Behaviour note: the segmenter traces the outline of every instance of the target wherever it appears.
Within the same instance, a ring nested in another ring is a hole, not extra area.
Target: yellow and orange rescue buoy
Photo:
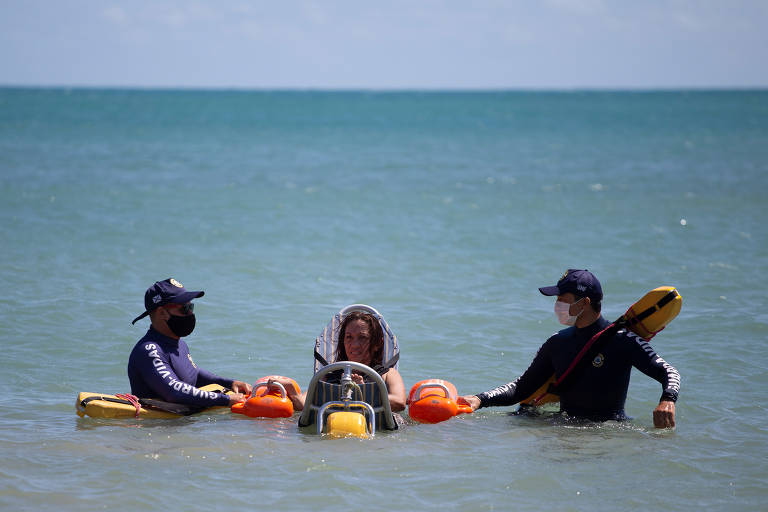
[[[408,411],[411,418],[422,423],[436,423],[444,421],[462,413],[472,413],[472,408],[467,405],[458,405],[457,400],[457,392],[455,386],[450,382],[440,379],[426,379],[418,382],[411,388],[408,399],[409,407]]]
[[[653,289],[631,306],[621,318],[627,325],[630,330],[649,341],[669,324],[680,312],[682,305],[682,297],[674,286],[663,286]]]
[[[260,378],[254,385],[250,396],[243,402],[231,405],[231,412],[236,413],[243,414],[250,417],[281,418],[292,416],[294,411],[292,403],[286,395],[285,390],[280,384],[273,382],[276,379],[285,379],[286,377],[273,375]],[[294,379],[289,379],[295,387],[299,394],[301,389]]]

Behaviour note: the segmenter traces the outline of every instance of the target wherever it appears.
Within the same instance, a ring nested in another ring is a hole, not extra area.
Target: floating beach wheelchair
[[[387,388],[379,372],[398,367],[399,351],[397,340],[384,319],[374,308],[361,304],[354,304],[344,308],[332,318],[328,325],[315,340],[315,350],[314,375],[309,384],[304,408],[298,422],[300,427],[315,426],[317,434],[327,434],[333,437],[369,437],[374,435],[378,429],[397,430],[398,424],[391,410]],[[375,368],[351,361],[336,361],[339,333],[345,318],[355,310],[370,314],[380,323],[384,337],[384,344],[381,361],[375,361]],[[364,378],[364,383],[356,384],[352,378],[353,371]]]

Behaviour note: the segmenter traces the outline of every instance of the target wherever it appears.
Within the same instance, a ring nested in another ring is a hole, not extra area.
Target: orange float
[[[288,397],[285,389],[283,385],[277,382],[273,382],[276,378],[285,379],[285,377],[273,375],[260,378],[252,387],[251,395],[242,403],[233,404],[231,407],[232,412],[246,415],[250,417],[260,417],[273,418],[288,417],[292,416],[294,411],[292,403]],[[294,379],[289,379],[296,389],[299,394],[301,389]]]
[[[409,407],[408,411],[411,418],[422,423],[436,423],[444,421],[462,413],[472,413],[472,408],[467,405],[458,405],[457,400],[457,392],[455,386],[450,382],[440,379],[426,379],[418,382],[411,388],[408,399]]]

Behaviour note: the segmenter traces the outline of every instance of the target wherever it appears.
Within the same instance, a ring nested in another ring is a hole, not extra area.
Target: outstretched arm
[[[197,386],[200,386],[213,383],[221,385],[232,390],[234,392],[230,394],[229,393],[230,405],[244,401],[247,395],[249,395],[251,391],[251,386],[247,383],[243,381],[227,379],[223,378],[204,369],[200,368],[198,371]]]
[[[481,407],[496,406],[506,406],[513,405],[527,398],[544,384],[555,373],[548,352],[550,346],[546,342],[539,350],[527,370],[516,380],[479,394],[459,397],[459,404],[472,406],[473,411]]]

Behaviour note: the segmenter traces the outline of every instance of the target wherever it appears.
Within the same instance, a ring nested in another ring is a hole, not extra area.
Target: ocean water
[[[427,92],[203,91],[4,88],[0,96],[0,510],[335,510],[339,507],[364,510],[760,510],[768,500],[768,436],[765,390],[768,383],[766,274],[768,263],[765,195],[768,190],[768,91],[558,92]],[[508,415],[515,408],[490,408],[436,425],[413,424],[370,440],[329,440],[298,431],[295,420],[255,420],[225,413],[157,421],[78,419],[73,408],[77,391],[128,392],[127,356],[148,323],[129,324],[143,309],[143,292],[152,282],[171,276],[207,294],[197,302],[198,329],[187,340],[198,364],[222,375],[252,381],[275,372],[309,383],[314,339],[333,314],[348,303],[368,303],[382,312],[401,342],[401,371],[407,387],[426,377],[450,379],[462,393],[476,393],[516,378],[527,366],[540,344],[557,329],[551,299],[538,294],[537,287],[554,284],[566,268],[590,268],[604,283],[604,314],[613,320],[645,292],[660,285],[676,285],[684,299],[682,313],[653,342],[660,354],[682,373],[675,430],[654,430],[651,415],[660,394],[660,385],[634,370],[627,400],[628,423],[568,424],[549,413],[535,418]]]

